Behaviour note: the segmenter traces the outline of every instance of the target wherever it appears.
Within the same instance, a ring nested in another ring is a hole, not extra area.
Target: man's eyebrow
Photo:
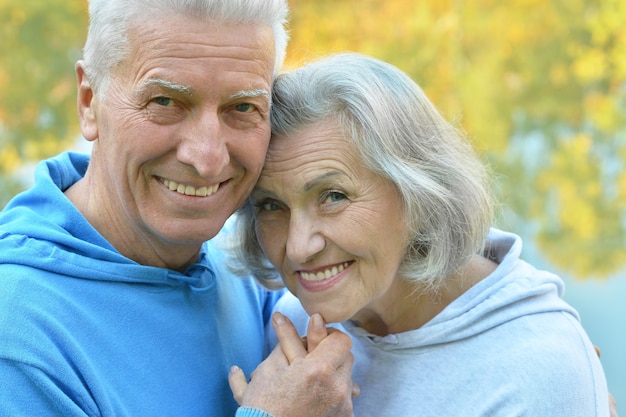
[[[155,78],[150,79],[146,80],[142,87],[142,91],[148,88],[153,85],[156,85],[165,89],[172,91],[189,96],[193,96],[193,90],[188,86],[179,84],[166,80]]]
[[[251,90],[241,90],[236,92],[229,97],[232,99],[250,98],[259,97],[271,97],[269,91],[264,89],[255,89]]]

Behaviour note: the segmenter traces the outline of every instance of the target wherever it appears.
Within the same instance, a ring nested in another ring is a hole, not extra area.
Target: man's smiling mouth
[[[205,197],[214,194],[218,189],[220,185],[219,183],[209,186],[204,186],[197,188],[193,186],[175,182],[175,181],[162,178],[158,178],[169,190],[177,192],[177,193],[189,196]]]

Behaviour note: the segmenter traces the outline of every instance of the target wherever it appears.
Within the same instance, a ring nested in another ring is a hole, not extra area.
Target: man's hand
[[[358,387],[352,383],[351,372],[354,359],[350,351],[352,342],[348,336],[334,329],[327,329],[322,317],[318,314],[312,315],[307,332],[306,344],[300,337],[291,322],[280,313],[275,313],[272,322],[278,338],[279,344],[264,362],[253,372],[249,384],[241,369],[233,367],[229,375],[229,382],[235,398],[240,405],[260,408],[278,417],[335,416],[353,416],[352,407],[352,395],[358,395]]]

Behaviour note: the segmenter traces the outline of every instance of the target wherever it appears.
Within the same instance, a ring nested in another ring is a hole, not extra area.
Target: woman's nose
[[[326,240],[319,227],[319,222],[316,221],[314,217],[305,212],[292,213],[290,221],[286,246],[286,254],[291,263],[303,264],[315,258],[315,256],[322,252],[326,245]]]

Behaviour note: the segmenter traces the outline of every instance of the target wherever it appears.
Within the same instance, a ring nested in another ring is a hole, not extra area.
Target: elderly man
[[[269,115],[272,80],[282,63],[287,40],[284,25],[288,10],[284,0],[201,1],[127,0],[92,0],[89,7],[91,20],[83,59],[76,64],[79,120],[83,136],[94,143],[91,157],[65,153],[38,166],[35,187],[15,197],[0,215],[0,376],[0,415],[57,416],[262,416],[352,415],[350,339],[340,333],[326,334],[323,325],[313,331],[327,337],[308,353],[288,322],[275,322],[282,344],[253,376],[239,409],[228,387],[229,368],[236,363],[247,376],[267,355],[262,342],[271,309],[279,294],[267,292],[249,281],[230,276],[212,239],[249,194],[261,171],[270,135]]]

